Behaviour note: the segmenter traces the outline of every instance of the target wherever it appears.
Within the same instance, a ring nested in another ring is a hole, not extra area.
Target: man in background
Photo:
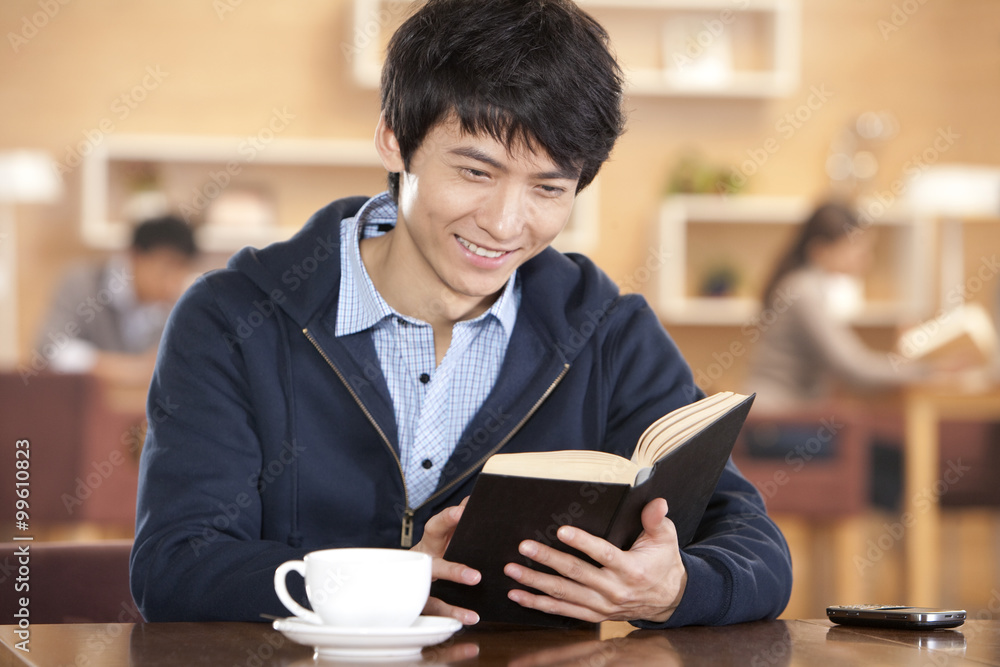
[[[148,383],[155,361],[156,351],[169,311],[186,286],[197,251],[192,229],[182,220],[171,215],[148,220],[136,226],[128,252],[113,256],[105,262],[78,266],[68,271],[57,291],[38,341],[36,351],[43,352],[48,370],[65,373],[90,373],[117,384],[134,385]]]

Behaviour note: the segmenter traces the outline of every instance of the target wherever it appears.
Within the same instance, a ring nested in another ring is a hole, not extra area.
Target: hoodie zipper
[[[404,548],[412,548],[413,518],[416,510],[410,507],[405,475],[400,459],[384,432],[337,366],[332,361],[306,327],[303,333],[335,373],[377,432],[396,463],[403,484],[405,508],[403,514],[401,529],[400,546]],[[518,423],[498,444],[464,472],[426,499],[421,506],[445,493],[486,462],[486,460],[509,442],[551,394],[568,372],[570,364],[564,363],[563,368],[546,390],[533,405],[529,411]]]
[[[412,531],[414,511],[409,507],[409,500],[404,471],[399,457],[381,427],[353,389],[339,369],[332,361],[309,331],[305,327],[302,331],[335,373],[349,392],[377,432],[396,463],[401,478],[403,482],[405,509],[403,515],[400,543],[402,547],[408,548],[412,546]]]

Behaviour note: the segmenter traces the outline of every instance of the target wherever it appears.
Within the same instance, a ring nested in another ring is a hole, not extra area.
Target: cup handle
[[[274,589],[281,603],[298,618],[317,625],[324,625],[323,620],[318,614],[301,606],[288,592],[286,582],[288,572],[295,571],[305,578],[305,562],[301,560],[283,562],[276,570],[274,577]]]

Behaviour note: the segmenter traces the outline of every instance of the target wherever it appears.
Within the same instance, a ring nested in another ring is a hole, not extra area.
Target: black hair
[[[817,208],[801,226],[799,232],[780,260],[765,287],[762,301],[765,309],[771,306],[780,282],[789,274],[808,265],[810,247],[817,243],[829,244],[860,231],[859,222],[852,210],[845,205],[837,203],[825,203]]]
[[[381,102],[387,127],[395,133],[405,167],[427,134],[437,124],[453,115],[467,134],[488,134],[511,150],[519,141],[534,151],[539,145],[560,168],[579,174],[578,193],[594,179],[624,129],[621,69],[610,51],[607,32],[598,23],[569,0],[430,0],[402,24],[390,40],[381,79]],[[389,174],[389,189],[394,198],[398,196],[399,173]]]
[[[179,217],[169,215],[146,220],[136,226],[133,232],[131,247],[134,252],[147,252],[160,248],[169,248],[179,252],[186,257],[191,258],[197,254],[197,248],[191,227]]]

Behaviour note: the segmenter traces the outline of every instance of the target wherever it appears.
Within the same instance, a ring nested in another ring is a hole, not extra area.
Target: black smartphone
[[[860,604],[862,605],[837,605],[827,607],[827,617],[835,623],[846,625],[919,630],[924,629],[952,628],[962,625],[966,619],[966,610],[903,606],[897,605]]]

